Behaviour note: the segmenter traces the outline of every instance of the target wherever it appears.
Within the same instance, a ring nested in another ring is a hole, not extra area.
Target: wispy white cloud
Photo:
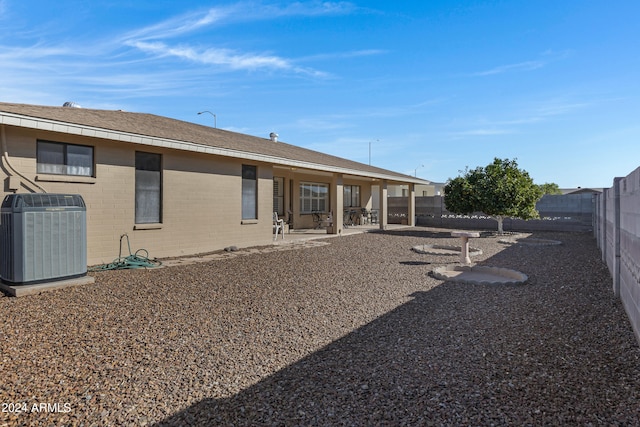
[[[568,58],[571,54],[571,50],[563,50],[557,51],[549,49],[540,54],[541,59],[520,62],[516,63],[497,66],[487,70],[472,73],[473,76],[488,76],[513,72],[522,72],[531,71],[542,68],[553,62]]]
[[[293,128],[302,129],[306,131],[325,131],[344,129],[349,127],[349,121],[338,117],[333,118],[331,117],[306,117],[299,119],[294,123],[289,125]]]
[[[284,5],[268,5],[260,3],[242,2],[221,7],[216,7],[203,11],[180,15],[158,23],[129,32],[120,39],[122,44],[159,57],[175,57],[199,63],[226,67],[231,70],[253,70],[264,69],[278,70],[322,78],[327,78],[329,74],[321,71],[294,65],[304,59],[290,59],[266,53],[240,52],[230,49],[193,47],[186,43],[171,46],[166,40],[218,25],[229,25],[235,22],[259,21],[295,16],[313,16],[347,14],[352,12],[358,8],[350,2],[327,2],[313,1],[311,2],[295,2]],[[362,50],[340,54],[344,57],[371,55],[380,53],[373,50]]]
[[[142,51],[161,57],[171,56],[204,64],[224,66],[232,70],[251,70],[264,69],[283,70],[310,75],[316,77],[323,77],[328,76],[328,74],[311,69],[300,67],[293,64],[291,60],[273,55],[246,53],[238,53],[229,49],[220,49],[212,48],[200,50],[187,46],[170,46],[160,42],[148,42],[136,41],[129,44]]]
[[[216,89],[211,91],[219,95],[229,87],[238,87],[227,83],[236,79],[238,72],[264,73],[276,78],[280,75],[320,79],[332,78],[330,73],[305,65],[306,58],[280,55],[276,52],[262,51],[233,46],[233,40],[228,40],[223,48],[211,44],[212,37],[200,38],[203,34],[214,33],[223,26],[285,18],[329,16],[354,13],[359,8],[348,2],[327,2],[313,1],[269,4],[247,1],[180,14],[136,29],[89,39],[74,37],[61,39],[60,27],[42,28],[32,32],[22,26],[18,20],[8,18],[10,3],[0,0],[0,21],[13,23],[11,34],[20,33],[19,39],[0,38],[0,79],[5,82],[3,87],[5,100],[10,92],[4,88],[13,87],[30,88],[23,90],[25,101],[50,103],[51,93],[66,99],[71,93],[77,102],[88,104],[82,97],[100,93],[105,100],[192,93],[201,94],[204,87]],[[372,50],[361,50],[337,54],[343,57],[373,55],[379,52]],[[19,101],[21,97],[14,94],[14,100]],[[5,27],[0,36],[9,30]]]
[[[484,118],[468,120],[450,125],[450,126],[457,129],[447,133],[454,138],[463,137],[476,137],[495,136],[524,133],[527,126],[552,120],[556,117],[567,116],[594,105],[590,102],[569,101],[561,98],[542,100],[526,107],[514,108],[507,113],[501,112],[495,112],[494,115],[504,114],[507,117],[498,119],[490,119]]]
[[[516,113],[518,117],[490,121],[484,120],[481,122],[483,129],[476,134],[482,135],[484,131],[490,131],[485,134],[490,134],[492,128],[515,127],[522,125],[529,125],[551,119],[551,117],[568,115],[588,107],[593,104],[586,102],[565,102],[550,100],[540,105],[528,107]],[[509,132],[500,132],[503,133],[511,133]]]
[[[289,69],[292,65],[286,60],[276,56],[241,54],[237,54],[228,49],[218,49],[212,48],[199,51],[194,48],[186,46],[180,46],[172,47],[160,42],[146,42],[139,41],[130,43],[130,45],[146,52],[161,56],[173,56],[207,64],[224,65],[234,69],[248,68],[252,69],[264,67],[271,68]]]
[[[582,109],[587,108],[593,104],[586,102],[573,102],[555,101],[551,101],[539,107],[534,110],[534,115],[541,118],[554,116],[565,115],[569,114]]]
[[[511,129],[486,128],[478,128],[480,129],[475,129],[456,132],[453,133],[454,136],[494,136],[499,135],[512,134],[516,132]]]
[[[387,119],[391,119],[395,117],[404,117],[423,113],[443,102],[443,99],[432,99],[413,104],[397,105],[351,110],[346,113],[316,114],[312,117],[303,117],[294,122],[289,124],[292,128],[300,129],[306,132],[325,131],[329,130],[346,129],[353,127],[355,123],[363,119],[367,120],[374,119],[378,120]]]
[[[541,68],[545,65],[545,62],[538,60],[533,61],[527,61],[519,63],[498,66],[491,69],[479,72],[473,73],[473,75],[478,76],[485,76],[517,71],[529,71]]]
[[[203,12],[194,12],[175,17],[169,19],[155,24],[131,31],[123,35],[124,42],[152,40],[157,39],[166,39],[186,34],[219,23],[227,22],[233,13],[232,8],[213,8]]]
[[[31,46],[19,47],[0,46],[0,60],[5,67],[9,62],[13,62],[28,65],[24,62],[28,60],[34,60],[61,56],[73,54],[74,50],[73,49],[61,46],[54,46],[35,45]],[[31,64],[34,66],[38,66],[38,64]]]
[[[302,16],[311,16],[342,15],[351,14],[361,9],[353,3],[343,1],[339,2],[321,1],[316,0],[306,2],[298,1],[285,4],[264,4],[260,2],[240,2],[234,5],[234,14],[233,19],[246,21],[267,20],[283,17]]]
[[[211,8],[202,11],[192,12],[171,18],[161,22],[129,32],[124,38],[130,40],[166,39],[182,35],[208,27],[227,25],[242,22],[263,21],[272,20],[284,17],[307,16],[340,15],[352,13],[359,8],[350,2],[329,2],[313,1],[311,2],[294,2],[284,5],[270,5],[257,2],[240,2],[233,4]]]
[[[360,50],[351,51],[320,54],[312,55],[299,58],[298,61],[312,61],[340,59],[345,59],[362,57],[369,56],[374,56],[386,54],[389,51],[378,49],[366,49]]]

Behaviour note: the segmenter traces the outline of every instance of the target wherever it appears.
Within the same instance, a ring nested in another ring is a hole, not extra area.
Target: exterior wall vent
[[[87,275],[86,207],[81,195],[55,194],[39,194],[12,194],[5,196],[0,209],[0,276],[3,281],[14,284],[24,284],[59,280]]]

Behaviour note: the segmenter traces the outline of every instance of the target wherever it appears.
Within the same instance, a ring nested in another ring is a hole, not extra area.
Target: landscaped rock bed
[[[441,281],[427,274],[436,267],[452,262],[449,256],[427,256],[408,250],[419,244],[455,245],[459,240],[447,230],[415,228],[327,239],[328,245],[292,251],[254,252],[223,259],[159,269],[95,273],[96,284],[21,298],[0,297],[0,362],[2,366],[0,404],[24,404],[30,413],[0,412],[0,425],[410,425],[637,425],[640,414],[640,350],[620,302],[611,293],[611,281],[591,234],[535,233],[532,237],[563,241],[563,245],[539,247],[500,244],[495,237],[473,239],[482,252],[473,262],[521,271],[530,277],[525,284],[514,286],[472,285]],[[34,412],[44,404],[51,410]]]

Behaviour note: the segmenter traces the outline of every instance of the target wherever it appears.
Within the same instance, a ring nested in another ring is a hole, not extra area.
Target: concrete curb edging
[[[450,281],[468,284],[497,284],[506,285],[523,284],[528,280],[528,276],[518,271],[510,269],[490,266],[464,265],[447,265],[435,268],[431,273],[433,277],[441,280]]]
[[[461,246],[443,245],[434,245],[429,244],[425,245],[417,245],[412,247],[412,250],[417,253],[431,255],[443,255],[460,256],[462,248]],[[480,255],[483,253],[481,249],[472,247],[469,247],[469,256],[475,256]]]

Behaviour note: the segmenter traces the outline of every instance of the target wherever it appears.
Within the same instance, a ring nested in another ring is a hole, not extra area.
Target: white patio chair
[[[274,212],[273,215],[274,240],[274,241],[277,240],[278,234],[279,233],[283,234],[282,235],[282,239],[284,240],[284,219],[279,219],[278,216],[277,212]]]

